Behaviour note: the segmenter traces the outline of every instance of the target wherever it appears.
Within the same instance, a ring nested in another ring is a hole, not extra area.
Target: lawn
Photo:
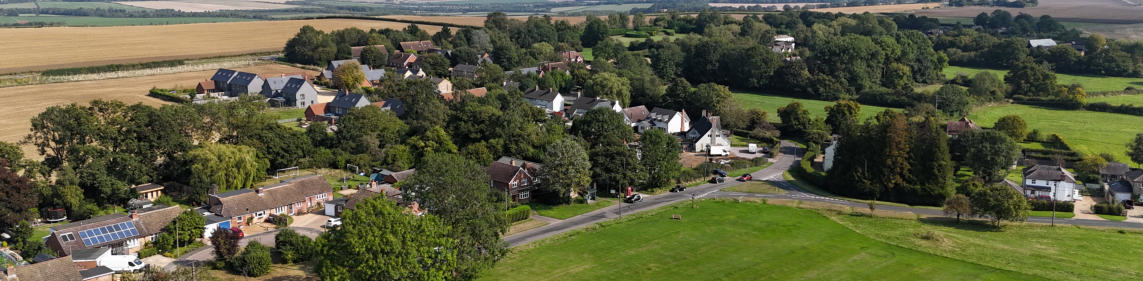
[[[794,101],[802,103],[803,107],[810,112],[811,116],[825,118],[826,114],[825,107],[834,104],[834,102],[790,97],[760,93],[735,92],[734,97],[739,103],[743,107],[748,109],[753,108],[759,108],[765,110],[768,114],[768,119],[775,123],[780,120],[777,113],[777,109]],[[862,105],[860,115],[861,120],[872,117],[889,108],[876,106]]]
[[[775,186],[774,185],[764,181],[752,181],[746,183],[722,189],[723,191],[734,192],[755,193],[760,194],[784,194],[788,192]]]
[[[1104,102],[1113,105],[1129,104],[1132,105],[1143,106],[1143,94],[1135,94],[1131,95],[1125,95],[1103,96],[1091,96],[1086,99],[1087,103]]]
[[[1143,255],[1143,244],[1139,243],[1143,236],[1141,232],[1083,228],[1072,226],[1059,226],[1053,227],[1039,224],[1005,225],[1001,232],[992,227],[976,223],[966,223],[958,224],[951,220],[941,218],[916,220],[874,218],[843,215],[833,215],[833,219],[866,236],[900,246],[965,261],[970,261],[987,266],[1058,280],[1138,280],[1143,278],[1143,259],[1136,258]]]
[[[217,17],[178,17],[156,18],[115,18],[83,16],[49,16],[43,15],[38,17],[33,15],[23,15],[19,16],[0,16],[0,24],[12,24],[24,22],[33,22],[62,23],[67,26],[123,26],[146,25],[160,25],[179,24],[202,23],[233,22],[252,21],[256,19],[231,18]]]
[[[274,120],[295,120],[300,118],[304,118],[306,108],[273,108],[265,110],[265,113],[270,116]]]
[[[601,198],[590,204],[582,203],[577,203],[553,206],[539,203],[529,203],[528,205],[537,213],[542,216],[558,219],[566,219],[596,210],[610,206],[616,203],[618,199],[605,198],[607,199]]]
[[[773,163],[768,162],[764,164],[759,166],[753,166],[745,168],[727,171],[727,175],[730,177],[738,177],[746,174],[755,172],[763,169],[773,164]]]
[[[1143,88],[1143,78],[1116,77],[1104,76],[1073,75],[1057,73],[1056,75],[1058,84],[1068,85],[1077,83],[1083,85],[1086,92],[1121,91],[1128,87]],[[955,77],[957,73],[963,73],[971,77],[973,75],[979,72],[986,71],[991,72],[1002,79],[1008,70],[1000,70],[981,68],[974,68],[954,66],[947,66],[943,71],[946,77],[951,78]]]
[[[928,254],[876,241],[846,228],[813,211],[764,204],[709,200],[700,202],[697,209],[684,204],[676,205],[583,230],[516,249],[494,267],[480,276],[482,280],[815,280],[1029,280],[1037,277]],[[668,219],[674,214],[681,215],[681,220]]]
[[[1085,111],[1059,110],[1023,105],[1012,104],[980,108],[973,112],[970,116],[976,123],[989,128],[1000,118],[1007,115],[1017,115],[1023,118],[1027,124],[1029,130],[1039,129],[1043,135],[1058,134],[1068,142],[1073,150],[1088,154],[1109,153],[1121,161],[1127,161],[1126,150],[1126,144],[1132,140],[1137,133],[1143,132],[1137,125],[1143,123],[1143,117],[1121,114]]]
[[[1050,211],[1030,211],[1030,216],[1037,217],[1050,217],[1052,216],[1052,212]],[[1055,215],[1056,218],[1073,218],[1075,214],[1071,212],[1061,212],[1057,211]]]
[[[1112,221],[1124,221],[1126,220],[1126,216],[1108,215],[1102,214],[1098,214],[1096,215],[1104,219]]]

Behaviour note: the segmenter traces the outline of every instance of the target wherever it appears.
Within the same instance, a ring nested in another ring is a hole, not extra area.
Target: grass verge
[[[529,203],[528,205],[537,213],[542,216],[558,219],[566,219],[596,210],[610,206],[616,203],[617,199],[613,199],[609,198],[605,199],[602,198],[590,204],[582,203],[577,203],[561,205],[549,205],[537,203]]]
[[[761,181],[751,181],[746,183],[722,189],[724,190],[722,191],[735,192],[753,193],[760,194],[784,194],[788,192],[775,186],[767,182]]]
[[[1030,212],[1029,216],[1038,217],[1051,217],[1053,212],[1049,211],[1030,211]],[[1072,218],[1076,215],[1075,214],[1071,212],[1061,212],[1057,211],[1055,215],[1056,218]]]
[[[1099,214],[1095,214],[1098,216],[1104,219],[1112,221],[1125,221],[1126,219],[1126,217],[1124,216],[1110,215]]]

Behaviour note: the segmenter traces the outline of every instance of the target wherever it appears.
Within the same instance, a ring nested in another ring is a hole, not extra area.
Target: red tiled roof
[[[952,121],[947,124],[947,128],[946,132],[950,135],[957,135],[965,131],[972,130],[978,130],[981,128],[966,117],[964,117],[961,119],[956,121]]]
[[[325,113],[326,105],[329,103],[317,103],[309,106],[308,110],[312,112],[313,112],[314,115],[324,115]]]

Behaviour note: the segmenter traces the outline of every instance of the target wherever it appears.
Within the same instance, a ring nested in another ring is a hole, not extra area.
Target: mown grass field
[[[326,31],[351,27],[358,27],[367,30],[371,28],[404,28],[408,24],[396,22],[364,20],[330,19],[319,20],[262,21],[145,26],[111,27],[73,27],[17,28],[0,29],[0,38],[8,39],[0,48],[0,73],[31,71],[69,67],[208,57],[276,51],[281,51],[287,40],[295,35],[302,26],[307,25]],[[439,31],[440,26],[419,25],[431,34]]]
[[[777,113],[777,109],[794,101],[800,102],[806,110],[810,112],[811,116],[825,118],[826,114],[825,107],[834,104],[834,102],[781,96],[771,94],[759,93],[735,92],[734,97],[744,109],[759,108],[765,110],[768,114],[768,119],[772,122],[778,122],[780,119]],[[860,119],[864,119],[872,117],[881,112],[890,108],[875,106],[861,105]]]
[[[12,24],[26,22],[36,22],[59,23],[69,26],[122,26],[145,25],[160,25],[179,24],[202,23],[233,22],[254,21],[253,19],[213,17],[181,17],[159,18],[114,18],[98,17],[76,16],[45,16],[24,15],[20,16],[4,16],[0,17],[0,24]]]
[[[1057,83],[1066,85],[1075,84],[1082,84],[1086,92],[1121,91],[1128,87],[1143,88],[1143,78],[1099,76],[1073,75],[1068,74],[1056,73]],[[951,79],[959,73],[963,73],[970,77],[979,72],[985,71],[993,73],[1002,79],[1008,71],[1002,70],[953,66],[947,66],[943,71],[946,77]]]
[[[1137,133],[1143,133],[1143,127],[1138,126],[1143,123],[1143,117],[1121,114],[1074,110],[1061,110],[1014,104],[980,108],[974,111],[969,117],[982,127],[991,127],[1000,118],[1007,115],[1017,115],[1024,119],[1028,126],[1028,130],[1039,129],[1045,137],[1054,133],[1060,135],[1074,150],[1088,154],[1109,153],[1113,155],[1120,161],[1128,161],[1126,154],[1126,144],[1132,140]]]
[[[834,215],[834,220],[866,236],[892,244],[958,260],[968,261],[991,267],[1024,273],[1046,279],[1067,280],[1138,280],[1143,278],[1143,259],[1136,258],[1143,255],[1143,243],[1138,243],[1143,236],[1140,232],[1082,228],[1064,225],[1053,227],[1038,224],[1016,225],[1006,225],[1001,232],[992,227],[973,223],[960,223],[943,218],[933,219],[892,219]]]
[[[649,213],[583,230],[516,249],[492,269],[484,273],[480,280],[859,280],[1035,280],[1040,278],[1029,275],[938,256],[877,241],[857,233],[813,211],[771,205],[712,200],[699,202],[698,208],[690,208],[688,204],[669,206]],[[670,220],[671,214],[679,214],[683,220]]]

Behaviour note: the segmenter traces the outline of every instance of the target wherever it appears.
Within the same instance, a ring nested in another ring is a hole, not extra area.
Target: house
[[[1143,194],[1143,170],[1131,170],[1126,174],[1125,178],[1131,185],[1134,194]],[[1143,202],[1143,200],[1140,201]]]
[[[647,119],[651,112],[643,105],[640,106],[625,108],[622,113],[623,113],[625,120],[628,124],[628,125],[633,127],[638,125],[643,121]]]
[[[795,51],[795,40],[792,36],[786,35],[776,35],[773,40],[771,48],[772,51],[778,53],[789,53]]]
[[[1117,180],[1105,184],[1103,188],[1106,188],[1104,193],[1106,201],[1111,203],[1116,204],[1126,201],[1132,201],[1133,190],[1131,182],[1124,180]]]
[[[574,51],[564,51],[559,53],[560,56],[563,62],[568,63],[584,63],[585,61],[584,57],[578,52]]]
[[[1022,185],[1023,191],[1026,197],[1033,199],[1055,200],[1062,201],[1074,201],[1078,199],[1078,192],[1075,187],[1076,181],[1073,175],[1062,167],[1049,165],[1036,165],[1023,170],[1024,181]]]
[[[383,69],[371,69],[368,71],[364,71],[363,73],[365,76],[365,80],[372,84],[376,84],[381,82],[380,81],[384,79],[386,75],[386,71]]]
[[[350,48],[351,52],[351,55],[354,60],[356,60],[360,61],[361,54],[363,50],[367,47],[373,47],[375,48],[382,53],[388,53],[388,51],[385,45],[373,45],[371,46],[355,46]]]
[[[389,56],[389,60],[387,64],[390,67],[401,68],[405,68],[410,66],[417,62],[418,58],[415,54],[409,53],[404,53],[398,52]]]
[[[1085,44],[1081,42],[1072,41],[1068,43],[1070,47],[1074,49],[1078,52],[1080,56],[1084,56],[1086,52],[1086,46]]]
[[[400,42],[399,45],[403,52],[418,52],[427,51],[431,49],[435,49],[436,48],[433,43],[429,40],[424,40],[420,41],[412,41]]]
[[[94,248],[110,248],[113,254],[127,254],[134,253],[141,249],[145,243],[152,241],[161,231],[168,224],[183,210],[176,206],[157,205],[152,207],[133,211],[129,214],[112,214],[66,224],[49,228],[51,232],[45,241],[46,246],[59,256],[65,256],[79,250]]]
[[[956,121],[952,121],[948,122],[946,128],[946,132],[950,137],[959,135],[959,134],[969,130],[980,130],[980,127],[971,120],[966,117],[962,117],[962,118]]]
[[[837,154],[837,149],[840,144],[839,135],[833,135],[830,143],[824,150],[824,154],[822,166],[822,171],[828,171],[832,168],[835,158]]]
[[[318,92],[314,86],[304,79],[295,77],[289,79],[283,88],[275,98],[281,99],[281,105],[298,108],[308,107],[309,106],[317,103]]]
[[[375,70],[368,65],[360,64],[356,59],[348,59],[346,60],[339,60],[331,61],[326,68],[322,72],[322,76],[329,81],[336,83],[334,72],[343,65],[350,63],[358,63],[361,70],[365,75],[366,79],[363,81],[362,86],[372,86],[371,82],[378,81],[382,79],[385,73],[384,70]]]
[[[453,79],[460,79],[477,80],[477,71],[479,67],[475,65],[461,64],[454,67],[451,71],[450,77]]]
[[[495,189],[499,190],[508,194],[514,202],[527,203],[530,199],[530,195],[538,186],[537,178],[540,167],[538,164],[513,158],[500,158],[505,160],[493,162],[484,171],[490,176],[490,186]]]
[[[454,101],[458,100],[462,96],[483,97],[487,94],[487,90],[484,86],[479,88],[476,88],[464,90],[457,91],[453,93],[446,94],[442,94],[442,97],[449,101]]]
[[[395,184],[406,179],[414,174],[415,174],[415,169],[409,169],[407,170],[393,173],[384,177],[384,183]]]
[[[216,93],[217,89],[214,82],[210,81],[204,81],[199,83],[198,84],[195,90],[196,94],[205,94]]]
[[[210,81],[213,82],[215,91],[225,91],[228,87],[229,82],[234,76],[238,72],[233,70],[227,69],[218,69],[215,73],[211,78]]]
[[[332,101],[327,104],[325,111],[327,114],[331,114],[337,116],[342,116],[348,113],[349,110],[353,108],[358,108],[366,106],[370,104],[369,100],[362,94],[354,93],[339,92]]]
[[[209,240],[212,236],[214,231],[220,228],[224,228],[229,229],[230,227],[229,219],[210,212],[208,207],[200,207],[195,209],[195,211],[203,216],[205,221],[204,224],[203,240]]]
[[[543,63],[539,66],[540,76],[542,77],[544,73],[555,71],[562,71],[566,73],[570,74],[570,67],[564,62],[547,62]]]
[[[552,89],[541,89],[537,86],[536,88],[528,91],[523,95],[526,101],[535,106],[543,109],[547,112],[558,112],[562,111],[564,103],[564,99],[562,95]]]
[[[164,186],[152,183],[148,183],[131,187],[138,193],[140,199],[148,200],[153,202],[159,198],[163,194]]]
[[[395,98],[391,98],[380,102],[375,102],[371,104],[385,111],[390,111],[394,113],[397,117],[403,117],[405,113],[405,108],[404,103],[400,100]]]
[[[397,75],[403,79],[417,79],[426,77],[427,75],[423,70],[423,69],[417,66],[413,65],[414,66],[397,68]]]
[[[73,261],[75,266],[81,270],[81,275],[84,275],[85,280],[90,280],[88,274],[82,274],[90,270],[92,272],[88,272],[93,279],[102,276],[109,276],[115,271],[106,266],[115,266],[114,263],[121,262],[126,262],[132,260],[138,259],[137,254],[125,255],[113,255],[110,248],[90,248],[73,251],[70,256]]]
[[[441,94],[451,94],[453,91],[453,83],[447,79],[434,77],[429,80],[434,84],[434,86],[436,93]]]
[[[316,122],[321,121],[323,122],[330,121],[329,115],[325,112],[328,106],[328,103],[319,103],[308,106],[304,114],[305,116],[305,120],[311,122]]]
[[[225,92],[229,96],[234,97],[242,95],[261,92],[264,82],[262,78],[256,74],[244,72],[237,72],[229,81]]]
[[[278,184],[252,189],[242,189],[219,194],[210,195],[208,201],[209,211],[224,218],[229,218],[229,227],[244,226],[252,223],[263,222],[270,215],[288,215],[292,216],[309,213],[311,209],[322,207],[324,202],[333,199],[332,188],[322,175],[311,175],[284,181]]]
[[[1105,166],[1101,167],[1099,171],[1102,181],[1107,182],[1114,182],[1116,181],[1125,180],[1128,172],[1130,172],[1130,168],[1127,164],[1123,163],[1115,162],[1108,162]]]
[[[618,102],[600,98],[580,97],[571,106],[568,116],[573,118],[581,116],[591,110],[597,108],[608,108],[618,113],[622,113],[622,108]]]
[[[1057,46],[1057,42],[1056,42],[1052,39],[1030,39],[1029,41],[1028,39],[1029,45],[1030,47],[1035,48],[1051,48]]]
[[[700,118],[692,124],[691,128],[686,133],[685,137],[691,144],[691,150],[698,152],[709,152],[713,150],[719,150],[728,151],[730,146],[729,135],[721,129],[720,116],[713,116],[708,113],[704,112]]]
[[[690,128],[690,120],[684,111],[678,111],[662,108],[654,108],[643,122],[648,125],[647,128],[660,128],[671,134],[682,133],[687,132]]]
[[[74,264],[71,257],[66,256],[38,263],[18,266],[8,264],[3,275],[3,281],[80,281],[84,280],[78,268]]]

